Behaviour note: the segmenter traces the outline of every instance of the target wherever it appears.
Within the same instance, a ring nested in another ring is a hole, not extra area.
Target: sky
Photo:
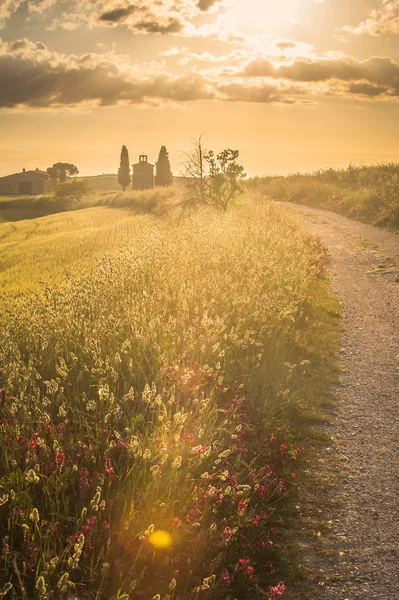
[[[183,153],[203,133],[204,146],[217,152],[228,147],[239,150],[241,161],[249,175],[281,174],[325,168],[399,160],[399,0],[0,0],[0,176],[27,169],[45,169],[58,161],[75,163],[83,176],[117,172],[121,145],[128,146],[131,164],[144,152],[155,163],[161,145],[167,145],[174,173],[178,175]]]

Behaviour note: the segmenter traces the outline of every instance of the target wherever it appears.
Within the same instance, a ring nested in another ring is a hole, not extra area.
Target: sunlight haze
[[[218,149],[228,146],[239,149],[248,175],[275,174],[311,170],[321,167],[399,160],[399,88],[398,3],[379,0],[282,0],[278,2],[267,0],[192,0],[185,2],[120,2],[38,0],[34,2],[3,0],[0,7],[0,176],[25,168],[46,168],[56,160],[77,162],[82,174],[116,173],[120,146],[126,143],[133,158],[144,150],[154,160],[161,144],[167,144],[174,173],[178,175],[181,151],[188,148],[191,140],[203,133],[206,145]]]

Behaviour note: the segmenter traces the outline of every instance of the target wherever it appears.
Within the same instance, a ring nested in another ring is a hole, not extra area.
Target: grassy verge
[[[309,205],[339,213],[363,222],[399,230],[399,164],[389,163],[375,166],[351,167],[340,170],[328,169],[318,171],[312,174],[293,174],[286,177],[270,177],[253,180],[252,184],[260,187],[275,199]]]
[[[151,598],[158,600],[248,598],[273,598],[295,594],[295,571],[288,559],[295,544],[284,532],[292,529],[294,492],[302,478],[299,465],[305,447],[318,437],[313,426],[326,418],[323,412],[330,401],[325,391],[334,376],[334,357],[338,333],[336,302],[329,296],[323,274],[325,254],[315,238],[303,232],[291,211],[254,199],[224,216],[205,211],[181,222],[157,222],[123,248],[116,239],[113,250],[88,271],[74,274],[62,288],[46,287],[42,296],[4,300],[0,354],[1,454],[0,465],[0,537],[4,542],[0,561],[0,580],[8,583],[10,597],[31,599],[77,597],[97,600]],[[284,592],[283,574],[290,588]]]

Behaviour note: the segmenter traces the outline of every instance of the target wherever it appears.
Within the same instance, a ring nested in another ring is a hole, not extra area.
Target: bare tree
[[[186,188],[190,192],[190,196],[186,199],[185,203],[194,207],[206,203],[208,185],[209,171],[208,164],[206,160],[206,156],[207,152],[203,145],[202,138],[202,134],[198,139],[193,142],[191,151],[187,152],[183,152],[183,159],[181,165],[181,174],[185,179]]]
[[[196,207],[200,205],[209,205],[225,212],[233,199],[241,190],[239,180],[245,177],[244,167],[238,163],[239,150],[226,149],[216,155],[212,150],[208,151],[203,144],[201,135],[193,144],[191,151],[183,153],[181,173],[185,179],[185,185],[190,194],[183,204],[187,206]]]

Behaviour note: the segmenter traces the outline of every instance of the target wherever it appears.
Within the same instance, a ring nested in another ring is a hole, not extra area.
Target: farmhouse
[[[24,168],[21,173],[17,173],[0,178],[0,195],[34,195],[46,193],[50,188],[50,181],[47,172],[38,170],[40,169],[26,171]]]
[[[139,162],[133,165],[133,190],[141,190],[150,189],[154,187],[154,165],[149,163],[147,155],[139,155]]]

